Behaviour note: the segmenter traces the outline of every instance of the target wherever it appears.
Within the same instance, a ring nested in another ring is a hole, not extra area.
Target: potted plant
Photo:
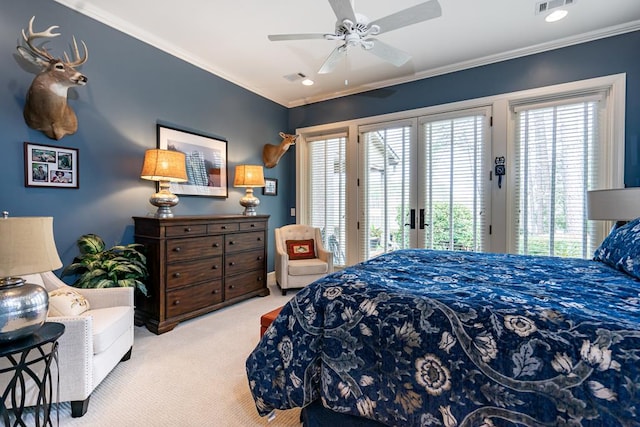
[[[369,239],[370,243],[370,249],[373,250],[377,248],[380,244],[381,239],[382,235],[382,229],[372,224],[370,227]]]
[[[61,276],[76,275],[76,279],[72,286],[84,288],[133,287],[148,297],[147,289],[144,281],[148,276],[148,271],[146,265],[146,256],[136,249],[143,246],[139,244],[117,245],[105,250],[105,242],[98,235],[88,234],[80,237],[77,242],[81,254],[74,258],[73,263],[64,268]]]

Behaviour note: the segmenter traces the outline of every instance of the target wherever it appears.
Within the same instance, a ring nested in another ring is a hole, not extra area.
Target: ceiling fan
[[[274,41],[300,40],[313,39],[338,40],[344,42],[335,48],[322,65],[317,73],[324,74],[333,71],[342,58],[346,55],[348,49],[355,46],[359,46],[365,50],[398,67],[404,65],[411,57],[408,53],[384,43],[373,37],[384,33],[441,16],[441,7],[437,0],[431,0],[397,12],[382,18],[371,21],[365,16],[355,12],[349,0],[328,0],[337,18],[334,34],[292,34],[268,35],[269,40]]]

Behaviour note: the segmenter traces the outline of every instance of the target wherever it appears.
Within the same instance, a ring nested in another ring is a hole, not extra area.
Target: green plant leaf
[[[105,249],[105,244],[102,238],[94,234],[88,234],[82,236],[78,239],[77,244],[79,248],[81,254],[95,254],[101,252]]]

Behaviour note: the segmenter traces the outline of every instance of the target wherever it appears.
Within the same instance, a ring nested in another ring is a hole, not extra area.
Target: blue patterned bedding
[[[497,254],[400,249],[330,275],[304,288],[287,304],[246,361],[249,384],[261,416],[275,409],[301,407],[319,398],[330,409],[380,421],[391,426],[640,426],[640,281],[599,261]]]

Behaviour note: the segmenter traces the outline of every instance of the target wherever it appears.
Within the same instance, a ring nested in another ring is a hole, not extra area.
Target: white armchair
[[[323,245],[321,233],[319,228],[315,228],[307,225],[296,224],[294,225],[288,225],[275,229],[275,239],[276,253],[275,266],[276,280],[282,291],[282,295],[286,295],[287,289],[296,288],[301,288],[318,279],[328,274],[333,272],[333,254],[325,249]],[[288,254],[286,240],[308,240],[313,239],[314,245],[315,258],[309,259],[303,259],[291,260]]]
[[[47,321],[57,322],[65,325],[65,331],[58,341],[59,389],[59,402],[71,402],[72,417],[81,417],[86,413],[91,393],[121,360],[128,360],[131,355],[134,333],[134,288],[80,289],[66,285],[52,271],[34,275],[24,276],[26,282],[41,285],[49,292],[59,288],[67,287],[82,294],[89,301],[90,309],[77,316],[48,317]],[[35,405],[37,396],[34,385],[27,387],[26,406]],[[0,389],[7,386],[0,383]]]

